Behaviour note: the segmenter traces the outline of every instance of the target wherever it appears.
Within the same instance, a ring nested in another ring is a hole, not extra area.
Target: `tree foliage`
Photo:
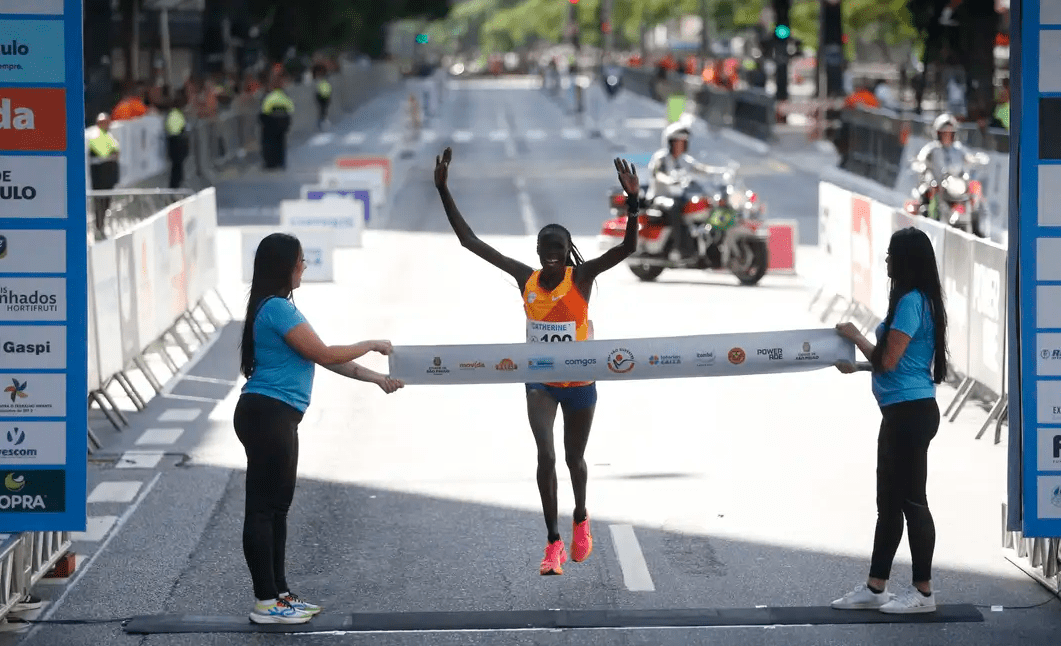
[[[272,60],[281,60],[291,46],[302,53],[330,47],[352,47],[374,58],[383,55],[385,42],[384,27],[390,22],[401,18],[420,17],[427,19],[440,19],[446,17],[450,9],[448,0],[297,0],[248,0],[248,9],[255,22],[260,22],[264,28],[264,38],[268,54]]]

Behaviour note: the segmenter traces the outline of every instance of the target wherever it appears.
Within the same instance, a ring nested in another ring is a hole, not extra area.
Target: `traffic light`
[[[778,24],[775,29],[775,36],[780,40],[784,40],[788,39],[791,34],[791,30],[789,26],[784,24]]]
[[[429,38],[427,34],[418,34],[415,39],[418,44],[425,44],[429,42]]]

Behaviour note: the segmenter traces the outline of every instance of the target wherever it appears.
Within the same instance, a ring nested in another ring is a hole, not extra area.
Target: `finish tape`
[[[409,385],[439,385],[657,379],[666,378],[729,376],[809,371],[833,366],[838,361],[854,361],[855,345],[839,336],[834,328],[820,329],[572,342],[421,346],[396,346],[389,358],[389,375]]]

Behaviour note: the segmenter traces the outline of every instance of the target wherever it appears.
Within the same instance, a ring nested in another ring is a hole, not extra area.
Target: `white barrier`
[[[335,247],[358,248],[362,246],[362,235],[364,228],[364,206],[362,202],[349,197],[333,196],[326,196],[318,200],[282,200],[279,205],[281,226],[294,229],[330,229],[333,234]]]
[[[355,169],[333,168],[321,168],[319,175],[319,185],[326,188],[343,189],[369,189],[373,212],[387,204],[387,185],[384,169],[377,167],[365,167]]]
[[[88,248],[91,288],[91,319],[95,327],[95,335],[90,328],[90,365],[96,357],[97,388],[105,386],[113,376],[124,370],[202,301],[205,294],[217,285],[217,268],[215,240],[216,226],[215,190],[208,189],[168,207],[117,238],[96,242]]]
[[[861,194],[861,179],[850,183],[856,190],[823,179],[819,188],[821,246],[825,255],[822,293],[833,294],[833,299],[850,303],[845,315],[862,322],[865,329],[870,329],[886,316],[888,280],[884,257],[892,232],[912,225],[926,233],[934,246],[948,318],[948,344],[951,375],[960,379],[958,395],[944,413],[954,420],[977,383],[1000,397],[977,438],[996,420],[1000,419],[1004,401],[1006,370],[1005,352],[1007,333],[1005,291],[1007,268],[1005,247],[926,218],[910,216],[901,208]],[[844,181],[839,172],[831,171],[829,177]],[[832,302],[822,318],[823,322],[834,307]]]
[[[302,277],[303,282],[330,282],[334,280],[334,251],[336,243],[334,230],[323,228],[302,228],[301,227],[281,226],[244,227],[241,230],[241,262],[243,282],[251,283],[255,253],[261,240],[272,233],[289,233],[299,239],[307,265]]]
[[[362,205],[364,216],[364,222],[369,223],[372,217],[371,196],[369,190],[365,189],[354,189],[326,187],[317,185],[302,185],[300,197],[304,200],[319,200],[331,196],[344,197],[358,200]]]
[[[410,385],[551,382],[647,379],[744,375],[805,371],[831,367],[839,360],[854,361],[854,346],[838,336],[833,328],[789,331],[573,342],[429,346],[398,346],[389,357],[390,375]]]

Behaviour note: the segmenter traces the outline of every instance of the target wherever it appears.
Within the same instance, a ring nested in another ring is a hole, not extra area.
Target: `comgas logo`
[[[734,347],[729,351],[728,355],[728,359],[731,364],[738,365],[742,364],[746,358],[746,353],[742,348],[738,347]]]
[[[510,358],[503,358],[499,363],[495,365],[495,370],[502,371],[514,371],[518,369],[517,364]]]

